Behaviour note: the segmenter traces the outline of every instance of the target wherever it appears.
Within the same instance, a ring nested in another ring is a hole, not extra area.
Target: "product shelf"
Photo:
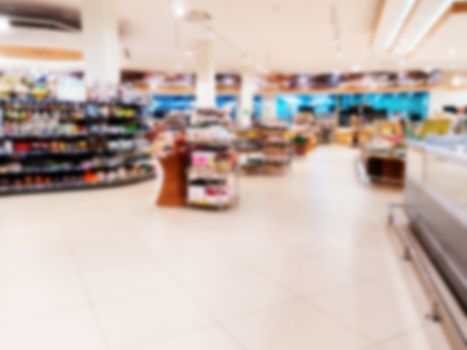
[[[146,138],[146,129],[144,117],[139,106],[128,107],[112,102],[87,102],[83,104],[75,104],[57,101],[28,101],[23,104],[18,101],[0,101],[0,194],[11,194],[86,188],[99,188],[130,183],[154,176],[154,169],[151,157],[148,152],[149,144]],[[100,121],[99,127],[70,126],[70,122],[87,121]],[[127,126],[120,121],[132,122]],[[111,114],[112,110],[123,114]],[[118,121],[120,125],[109,125]]]
[[[243,172],[249,174],[276,174],[285,173],[288,169],[291,163],[292,157],[292,151],[290,139],[287,137],[288,129],[283,126],[276,126],[260,125],[252,129],[240,130],[236,133],[240,139],[237,143],[237,150],[239,153],[240,167]]]
[[[235,145],[235,138],[229,127],[229,119],[221,110],[197,110],[192,119],[192,126],[188,130],[190,166],[188,170],[187,193],[187,205],[208,208],[227,208],[237,203],[237,163]]]
[[[92,189],[96,189],[116,187],[132,184],[149,180],[155,177],[154,173],[132,176],[125,179],[116,180],[109,182],[95,183],[77,182],[73,182],[61,184],[52,184],[32,185],[13,187],[5,187],[0,185],[0,195],[6,195],[27,194],[31,193],[54,192],[74,190]]]

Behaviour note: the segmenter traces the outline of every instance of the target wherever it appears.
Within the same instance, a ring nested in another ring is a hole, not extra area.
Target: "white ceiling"
[[[373,49],[372,38],[376,27],[381,0],[186,0],[181,0],[187,9],[200,9],[208,12],[213,18],[211,25],[216,34],[217,52],[217,71],[238,71],[247,58],[255,65],[261,65],[272,71],[291,72],[320,72],[343,71],[359,66],[362,70],[393,69],[403,67],[425,68],[429,66],[433,68],[467,68],[467,48],[459,39],[467,34],[467,15],[460,15],[452,18],[412,55],[406,60],[392,53]],[[198,39],[206,30],[199,25],[181,22],[174,17],[170,0],[116,0],[120,19],[127,29],[122,38],[123,46],[131,51],[131,59],[124,61],[124,68],[155,70],[177,70],[191,71],[194,67],[194,59],[187,56],[186,51],[192,49]],[[32,38],[29,31],[15,36],[0,36],[0,42],[12,43],[21,36],[21,42],[30,41],[37,45],[44,44],[79,48],[82,44],[78,37],[73,41],[57,38],[51,41],[45,36],[35,32]],[[331,6],[335,3],[342,50],[342,57],[336,58],[335,33],[331,18]],[[80,0],[16,0],[16,2],[30,2],[65,5],[79,8]],[[456,54],[449,56],[446,51],[456,48]],[[179,35],[176,41],[177,22]]]

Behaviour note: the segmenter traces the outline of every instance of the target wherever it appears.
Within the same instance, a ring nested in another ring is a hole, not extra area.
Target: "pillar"
[[[117,6],[115,0],[81,0],[82,8],[81,7],[83,42],[84,65],[85,81],[87,86],[116,86],[120,81],[120,74],[121,54],[118,27]]]
[[[241,86],[239,104],[238,113],[237,117],[238,125],[245,128],[251,126],[253,111],[254,113],[254,94],[256,89],[255,85],[255,81],[250,68],[244,68],[242,72],[241,81]]]
[[[266,122],[276,120],[277,118],[277,99],[276,95],[264,95],[263,98],[263,111],[262,120]]]
[[[215,52],[214,41],[210,37],[202,40],[197,44],[196,51],[197,64],[196,77],[196,104],[197,108],[215,107],[216,103],[215,99],[216,95],[215,66]]]

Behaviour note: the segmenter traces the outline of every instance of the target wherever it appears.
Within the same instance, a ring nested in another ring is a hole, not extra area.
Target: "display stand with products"
[[[181,207],[186,205],[187,187],[187,181],[185,172],[186,168],[186,156],[185,152],[179,151],[167,155],[160,159],[163,175],[162,177],[163,181],[157,202],[157,206],[168,207]]]
[[[401,186],[404,182],[405,166],[405,158],[402,156],[393,155],[363,151],[361,156],[367,176],[373,183],[395,185]]]
[[[72,103],[49,100],[15,100],[9,99],[0,102],[0,195],[46,191],[105,187],[125,184],[145,180],[153,177],[155,173],[149,151],[149,144],[145,137],[146,130],[143,112],[141,106],[114,102],[98,102]]]
[[[314,126],[314,122],[313,118],[310,114],[306,113],[301,113],[294,117],[294,118],[291,130],[292,135],[292,143],[294,148],[295,154],[299,156],[303,156],[312,151],[314,147],[317,143],[316,132]]]
[[[231,129],[231,121],[223,111],[216,109],[199,109],[194,112],[191,120],[191,124],[187,131],[189,166],[187,173],[187,204],[193,206],[216,208],[227,208],[237,203],[238,191],[237,166],[237,156],[235,148],[235,136]]]
[[[400,123],[382,122],[384,123],[378,123],[373,126],[373,136],[366,144],[362,145],[360,158],[366,177],[373,183],[383,184],[400,186],[404,184],[405,172],[405,149],[403,132]]]
[[[263,144],[264,162],[263,166],[266,173],[271,174],[282,174],[289,170],[292,160],[292,152],[290,138],[288,133],[289,131],[287,126],[278,124],[270,125],[262,124],[259,129],[261,134]]]
[[[246,173],[250,173],[261,172],[264,163],[263,144],[260,132],[257,128],[250,128],[246,129],[241,129],[237,130],[237,144],[236,146],[238,154],[240,169]]]
[[[293,151],[288,127],[281,124],[263,124],[251,129],[243,130],[238,131],[239,140],[237,145],[240,155],[240,164],[241,168],[245,173],[268,174],[283,174],[289,169],[291,164]]]
[[[188,123],[188,117],[184,112],[170,113],[157,127],[156,138],[154,144],[154,150],[155,156],[159,159],[162,169],[161,180],[162,180],[160,192],[157,201],[157,206],[168,207],[182,207],[186,205],[187,191],[187,177],[186,170],[188,163],[188,153],[185,136],[186,130]]]

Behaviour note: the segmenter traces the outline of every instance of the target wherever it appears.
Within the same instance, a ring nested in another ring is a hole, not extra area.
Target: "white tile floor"
[[[291,173],[284,177],[250,177],[241,179],[241,201],[237,208],[223,212],[210,212],[187,209],[163,209],[154,207],[155,183],[147,183],[121,189],[0,198],[0,349],[9,350],[264,350],[353,350],[444,350],[448,347],[438,326],[426,321],[427,302],[412,271],[399,260],[394,246],[385,229],[386,204],[400,200],[400,193],[367,187],[357,182],[352,164],[357,153],[346,148],[329,147],[319,149],[306,160],[296,162]]]

